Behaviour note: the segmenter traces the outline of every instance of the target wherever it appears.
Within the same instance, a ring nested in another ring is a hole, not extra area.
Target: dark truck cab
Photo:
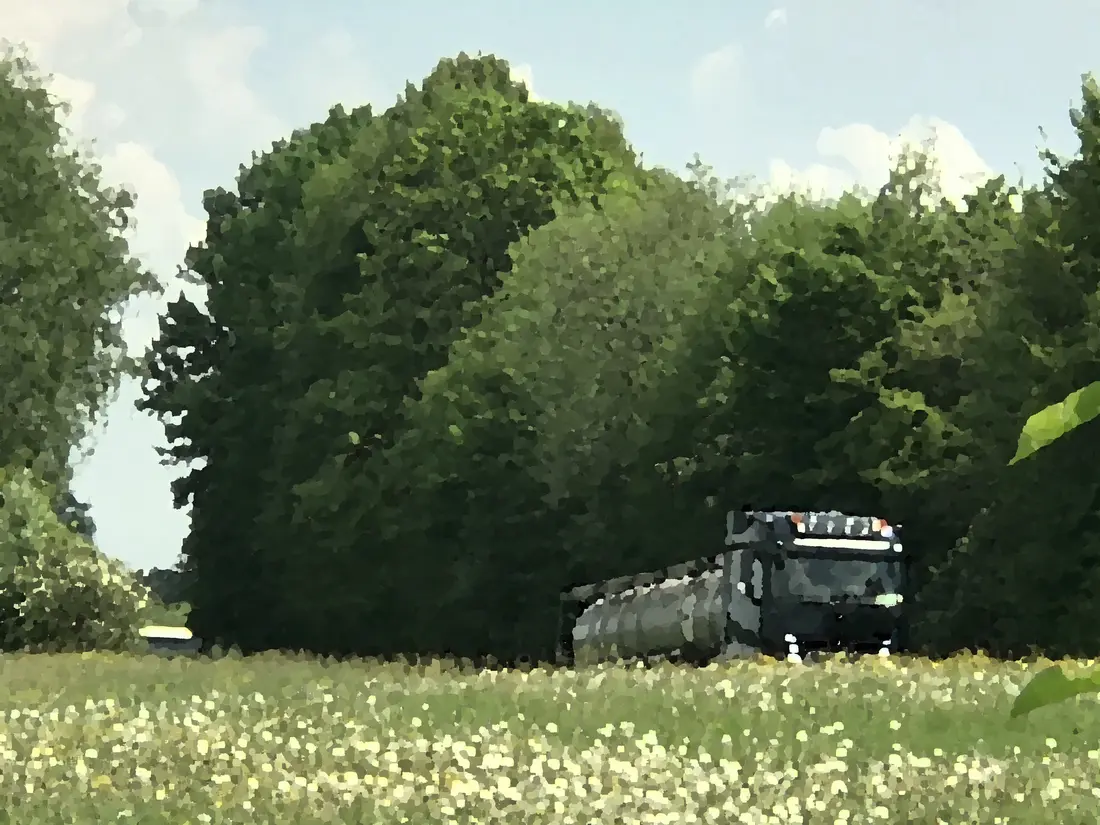
[[[761,548],[766,570],[764,587],[769,595],[761,600],[761,648],[772,654],[799,655],[834,652],[887,654],[904,650],[908,644],[908,589],[907,560],[897,527],[892,527],[881,520],[830,513],[816,514],[788,514],[787,519],[774,519],[776,546]]]

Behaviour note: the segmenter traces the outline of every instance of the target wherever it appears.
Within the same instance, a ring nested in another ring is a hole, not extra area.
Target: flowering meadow
[[[1038,712],[1022,722],[1007,722],[1012,698],[1042,664],[1002,663],[970,657],[939,663],[874,659],[807,666],[762,661],[729,663],[698,670],[672,667],[514,672],[461,672],[437,665],[419,670],[392,665],[321,662],[274,656],[197,660],[87,655],[0,655],[0,810],[19,825],[115,823],[370,823],[559,823],[585,825],[592,823],[1095,823],[1100,809],[1100,706],[1092,696]]]

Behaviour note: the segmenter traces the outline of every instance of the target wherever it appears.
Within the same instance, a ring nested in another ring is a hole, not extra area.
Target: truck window
[[[901,565],[896,561],[817,558],[788,558],[777,564],[772,577],[773,596],[780,598],[793,596],[803,601],[828,602],[852,599],[860,601],[871,600],[878,596],[899,594],[902,583]]]

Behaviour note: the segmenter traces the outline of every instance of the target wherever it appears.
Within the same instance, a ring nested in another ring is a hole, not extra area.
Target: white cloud
[[[79,139],[94,131],[100,139],[126,121],[126,112],[114,102],[101,99],[99,86],[86,77],[53,68],[59,61],[67,65],[84,63],[88,55],[121,54],[142,41],[142,31],[128,14],[128,0],[97,0],[93,3],[76,0],[40,0],[35,3],[5,3],[0,0],[0,30],[6,42],[31,60],[54,99],[66,103],[72,111],[62,117],[64,126]]]
[[[117,104],[111,102],[107,102],[102,105],[99,112],[102,126],[106,131],[112,131],[122,126],[127,121],[127,114],[123,108]]]
[[[189,245],[203,239],[206,227],[203,221],[190,215],[182,203],[179,184],[172,172],[146,148],[134,143],[122,143],[100,160],[104,181],[113,187],[122,185],[136,194],[136,206],[132,213],[133,225],[128,231],[130,248],[158,277],[165,290],[164,296],[143,296],[129,301],[124,314],[124,335],[128,349],[134,354],[144,351],[159,334],[159,314],[165,310],[167,301],[174,299],[181,288],[193,300],[199,299],[198,288],[184,283],[175,275],[176,267],[181,262]]]
[[[35,62],[48,61],[53,57],[64,39],[78,39],[92,42],[101,48],[130,47],[141,39],[141,30],[134,23],[127,12],[130,0],[36,0],[33,2],[0,2],[0,31],[7,40],[24,43]]]
[[[785,8],[777,8],[769,12],[765,19],[764,24],[765,28],[778,28],[786,25],[788,16]]]
[[[738,81],[742,61],[740,52],[736,46],[731,44],[703,56],[694,66],[691,72],[690,83],[692,97],[698,102],[710,102],[728,91]]]
[[[778,193],[798,193],[816,200],[830,198],[850,187],[852,177],[842,170],[823,164],[813,164],[801,170],[795,169],[782,160],[772,160],[769,167],[768,190]]]
[[[86,115],[92,102],[96,95],[96,86],[89,81],[69,77],[63,74],[55,74],[46,79],[45,87],[53,99],[57,102],[62,102],[68,105],[69,111],[62,119],[63,125],[75,133],[80,133],[83,128]]]
[[[946,198],[956,204],[993,175],[992,171],[957,127],[937,118],[914,117],[892,137],[866,124],[850,124],[840,128],[826,128],[820,132],[816,145],[817,153],[828,163],[816,163],[797,171],[781,160],[772,161],[770,180],[764,189],[772,193],[797,192],[815,197],[834,197],[846,190],[857,187],[874,192],[882,186],[904,152],[916,149],[926,151],[933,166],[932,179]]]
[[[201,140],[221,139],[230,131],[237,141],[247,141],[252,149],[267,149],[273,141],[285,136],[290,131],[259,99],[248,83],[248,65],[254,53],[265,41],[264,30],[254,26],[235,26],[204,34],[192,40],[185,58],[186,76],[204,111],[195,120]]]
[[[130,244],[133,251],[154,270],[162,273],[174,271],[175,265],[181,261],[188,244],[202,237],[205,227],[203,221],[191,216],[182,203],[179,183],[173,173],[146,147],[130,142],[115,145],[112,151],[99,159],[105,183],[115,186],[124,185],[137,194],[136,206],[133,213],[134,229]]]
[[[994,175],[993,171],[979,155],[974,147],[953,124],[934,118],[928,119],[914,118],[902,133],[902,143],[918,148],[924,143],[931,147],[930,157],[936,165],[937,181],[945,197],[957,203]]]
[[[129,0],[128,6],[130,14],[143,25],[161,25],[169,23],[176,23],[196,10],[199,5],[199,0]]]
[[[209,25],[208,17],[196,14],[202,0],[0,0],[0,36],[25,45],[32,60],[47,73],[60,73],[57,83],[61,96],[73,98],[71,82],[90,82],[97,98],[83,122],[69,124],[77,131],[84,126],[101,141],[125,123],[142,134],[139,142],[160,138],[170,143],[182,135],[213,143],[232,162],[230,172],[255,149],[262,150],[291,130],[252,93],[247,72],[256,51],[266,40],[261,27]],[[333,66],[338,51],[326,42],[327,51],[311,55],[311,64],[329,67],[342,84],[355,68],[343,57]],[[353,52],[345,32],[340,56]],[[125,99],[127,112],[118,105]],[[118,135],[123,139],[133,139],[133,135]],[[325,79],[320,73],[311,80]]]
[[[855,182],[864,186],[872,186],[887,177],[895,154],[897,139],[866,124],[850,124],[840,128],[825,128],[820,132],[816,145],[817,152],[825,158],[844,161],[855,170]]]
[[[523,84],[527,90],[531,101],[536,102],[542,99],[534,91],[532,67],[528,64],[522,64],[514,66],[510,66],[510,74],[513,81]]]

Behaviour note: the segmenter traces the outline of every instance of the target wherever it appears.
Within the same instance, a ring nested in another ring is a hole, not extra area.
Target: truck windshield
[[[901,565],[896,561],[823,558],[788,558],[777,561],[772,576],[773,595],[778,598],[794,597],[800,600],[827,603],[853,600],[862,602],[899,595],[902,585]]]

